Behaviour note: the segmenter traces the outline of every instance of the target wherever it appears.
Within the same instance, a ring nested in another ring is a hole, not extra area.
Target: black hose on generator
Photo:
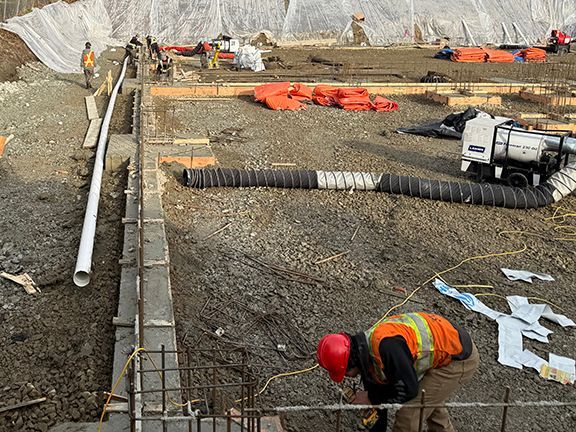
[[[523,209],[543,207],[558,201],[576,190],[576,163],[571,163],[553,175],[545,182],[537,186],[517,187],[484,183],[457,182],[423,179],[416,177],[356,172],[340,172],[301,170],[250,170],[230,168],[221,168],[185,169],[183,173],[183,181],[186,186],[196,188],[223,187],[265,187],[311,189],[354,190],[376,191],[455,203],[473,204],[518,209]]]

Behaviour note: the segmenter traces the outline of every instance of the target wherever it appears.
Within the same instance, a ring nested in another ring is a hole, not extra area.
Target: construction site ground
[[[364,330],[431,276],[469,256],[528,248],[521,254],[472,262],[444,276],[448,282],[459,285],[491,285],[495,288],[469,288],[474,293],[536,296],[561,306],[554,310],[576,318],[574,243],[557,240],[553,222],[544,220],[553,214],[554,208],[525,211],[456,205],[376,193],[257,189],[192,190],[181,185],[179,166],[167,165],[164,204],[171,256],[171,272],[179,346],[217,343],[221,346],[246,346],[262,386],[271,375],[311,367],[316,340],[326,332]],[[43,292],[28,296],[21,287],[0,278],[0,408],[45,395],[49,400],[30,408],[0,413],[0,430],[45,430],[64,421],[97,421],[103,406],[103,392],[110,390],[114,336],[112,317],[116,315],[126,182],[125,171],[105,173],[97,231],[92,282],[87,288],[75,288],[72,279],[93,162],[93,151],[80,149],[88,123],[84,103],[83,76],[55,74],[36,62],[1,77],[19,80],[0,83],[0,131],[15,134],[0,162],[0,270],[12,273],[28,272]],[[295,168],[387,172],[461,181],[458,141],[395,134],[395,128],[443,118],[453,110],[424,100],[421,96],[392,97],[401,107],[394,113],[356,113],[314,106],[299,112],[273,112],[247,98],[229,100],[177,103],[177,131],[210,138],[221,167],[268,168],[277,163],[295,164]],[[544,381],[534,371],[510,369],[497,363],[497,324],[440,295],[428,283],[400,311],[426,310],[446,315],[469,329],[483,357],[479,373],[454,399],[460,401],[501,401],[506,386],[510,386],[515,400],[571,400],[575,387]],[[273,381],[261,396],[262,406],[335,403],[338,399],[337,387],[318,369],[308,373]],[[433,50],[364,51],[282,50],[277,54],[290,63],[305,59],[311,53],[336,60],[348,55],[359,65],[373,66],[374,62],[394,68],[389,56],[406,59],[405,52],[415,53],[413,63],[406,61],[406,82],[419,77],[409,70],[453,70],[461,66],[428,58]],[[575,409],[511,409],[509,430],[525,430],[536,423],[546,430],[571,431],[576,420]],[[550,324],[554,332],[548,345],[525,340],[526,347],[546,359],[548,352],[575,357],[576,332]],[[498,430],[500,409],[473,411],[453,410],[454,423],[461,431]],[[284,418],[287,431],[333,430],[335,416],[310,412],[289,415]],[[499,267],[527,269],[554,275],[556,282],[527,284],[506,281]],[[119,96],[111,133],[130,133],[132,98],[128,93]],[[483,70],[482,77],[516,76],[510,65],[464,65]],[[504,107],[487,107],[494,113],[537,109],[515,97],[504,97]],[[100,64],[117,72],[123,51],[106,53]],[[505,300],[491,296],[482,299],[497,311],[508,312]],[[293,277],[271,270],[271,264],[307,274]],[[542,236],[498,234],[503,230],[538,231]],[[319,265],[314,262],[346,251],[345,255]],[[567,208],[576,208],[575,196],[561,202]],[[352,425],[357,417],[347,413],[344,424]],[[101,113],[107,102],[103,96],[97,100]],[[215,337],[218,327],[225,332]]]

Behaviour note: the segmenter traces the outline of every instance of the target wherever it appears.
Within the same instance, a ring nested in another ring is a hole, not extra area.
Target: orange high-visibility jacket
[[[87,49],[83,51],[82,60],[82,66],[87,69],[90,68],[94,68],[95,64],[95,58],[94,51]]]
[[[450,322],[441,316],[423,313],[410,313],[390,317],[377,324],[369,330],[365,332],[372,361],[375,367],[372,372],[377,381],[383,383],[387,381],[383,369],[383,364],[379,350],[380,342],[385,338],[401,336],[406,342],[414,360],[414,366],[419,381],[429,369],[442,367],[452,362],[452,356],[460,355],[463,349],[459,336],[458,330],[454,328]]]

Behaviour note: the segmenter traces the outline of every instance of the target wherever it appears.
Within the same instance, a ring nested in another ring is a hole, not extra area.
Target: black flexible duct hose
[[[197,188],[220,187],[267,187],[313,189],[355,190],[370,190],[456,203],[460,203],[524,209],[542,207],[558,201],[576,189],[576,164],[570,164],[550,178],[547,182],[535,187],[531,186],[520,188],[494,184],[440,181],[388,174],[376,175],[368,173],[350,172],[335,172],[300,170],[248,170],[228,168],[205,169],[185,169],[183,173],[183,181],[186,186]]]

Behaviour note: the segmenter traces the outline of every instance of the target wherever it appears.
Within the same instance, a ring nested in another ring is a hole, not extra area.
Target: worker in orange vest
[[[419,404],[421,391],[425,390],[425,405],[442,405],[462,385],[471,380],[479,365],[479,353],[467,330],[440,316],[426,313],[409,313],[386,318],[367,331],[352,335],[346,333],[330,334],[323,337],[318,344],[317,355],[319,364],[328,371],[332,380],[338,383],[342,382],[345,376],[354,377],[360,375],[365,389],[353,393],[351,403],[365,405],[375,405],[387,403],[406,404],[396,412],[393,432],[415,432],[419,430],[420,412],[418,408],[410,408],[411,404]],[[454,431],[446,408],[425,408],[423,415],[430,431]],[[370,425],[371,432],[385,432],[387,427],[387,411],[378,409],[378,415]]]
[[[91,81],[94,75],[94,70],[96,65],[94,52],[91,48],[91,43],[87,42],[85,45],[85,49],[82,51],[81,64],[85,77],[86,84],[86,88],[92,88]]]

